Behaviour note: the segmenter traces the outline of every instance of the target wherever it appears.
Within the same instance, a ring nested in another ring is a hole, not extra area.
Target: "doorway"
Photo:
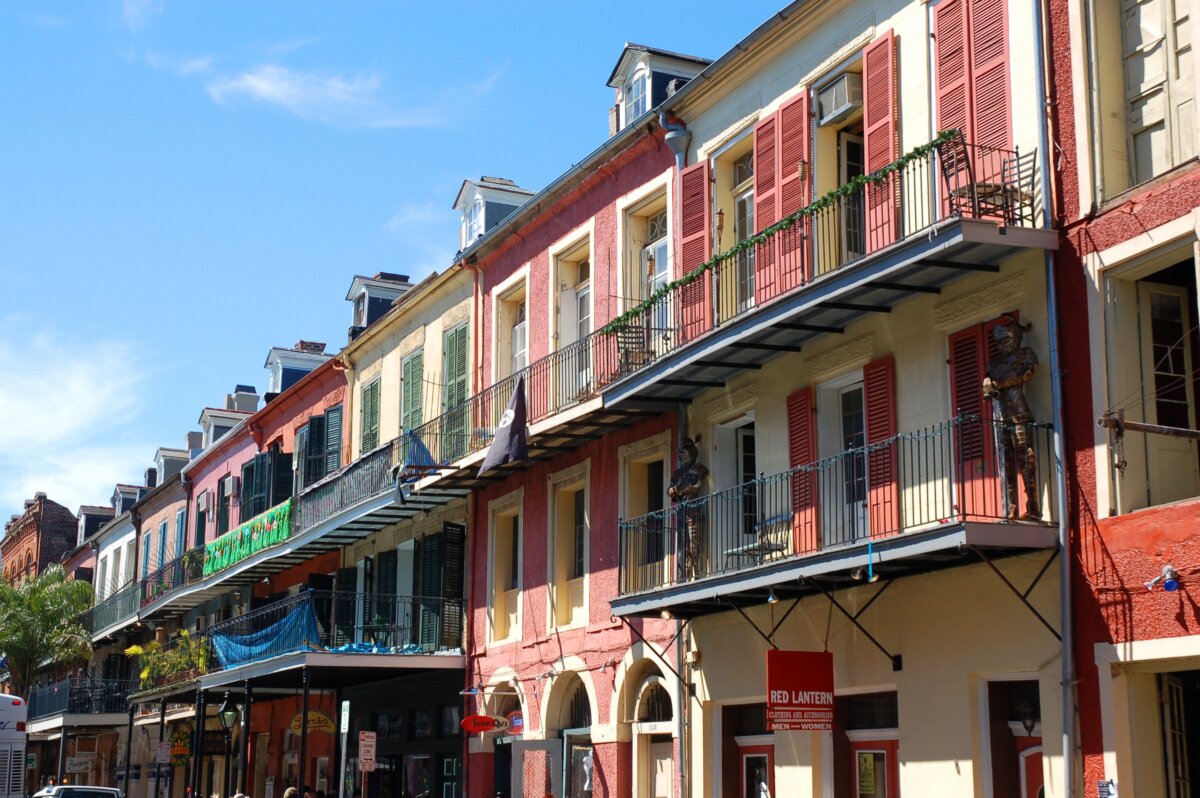
[[[818,472],[819,505],[825,510],[821,515],[823,545],[828,546],[852,542],[869,535],[868,507],[867,458],[865,447],[865,433],[866,425],[863,376],[860,369],[819,386],[817,390],[819,451],[822,459],[836,458]]]
[[[854,192],[842,199],[842,240],[843,262],[853,261],[863,256],[866,250],[866,234],[863,192]],[[839,175],[840,185],[846,185],[856,178],[865,174],[865,158],[864,141],[860,126],[855,133],[845,129],[839,132]]]
[[[774,783],[773,746],[740,746],[739,751],[740,765],[739,798],[772,798],[775,794]]]
[[[857,798],[895,798],[899,795],[898,778],[898,740],[894,738],[890,739],[855,739],[859,734],[851,734],[851,750],[853,766],[851,775],[853,786],[852,797]],[[872,735],[868,733],[862,736],[870,738]]]

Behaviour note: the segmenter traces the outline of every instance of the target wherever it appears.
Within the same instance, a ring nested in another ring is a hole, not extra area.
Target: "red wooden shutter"
[[[782,106],[779,112],[779,164],[780,172],[778,192],[781,219],[794,213],[809,203],[809,118],[808,89],[804,87],[799,96]],[[810,228],[807,217],[777,236],[778,267],[780,283],[778,290],[781,294],[804,284],[809,278],[807,267],[807,232]],[[798,166],[802,160],[806,165],[802,179]]]
[[[895,41],[893,33],[889,30],[866,47],[863,59],[864,125],[865,168],[869,174],[884,167],[896,160],[897,108]],[[868,186],[866,192],[867,250],[872,252],[891,244],[897,238],[896,207],[897,182],[890,176],[885,182]]]
[[[863,372],[866,440],[867,446],[879,445],[868,453],[867,460],[869,528],[872,538],[900,532],[900,506],[897,453],[894,438],[897,431],[894,359],[889,355],[865,365]]]
[[[779,150],[779,114],[773,114],[758,122],[754,131],[754,143],[755,231],[761,231],[779,220],[778,194]],[[776,296],[778,292],[776,268],[776,242],[771,240],[757,247],[755,258],[755,303],[760,304]]]
[[[810,386],[789,395],[786,401],[788,427],[789,467],[794,468],[814,462],[817,454],[815,421],[814,391]],[[793,542],[796,553],[816,551],[820,546],[820,538],[818,522],[818,507],[817,476],[815,472],[797,472],[792,480],[793,502]]]
[[[934,7],[935,69],[935,88],[937,107],[937,132],[959,128],[968,142],[973,140],[970,109],[970,79],[969,60],[967,55],[968,43],[967,0],[943,0]]]
[[[951,409],[955,418],[951,423],[955,470],[957,507],[960,517],[988,515],[987,510],[996,500],[994,469],[990,467],[994,445],[992,437],[990,404],[985,405],[982,389],[988,350],[984,325],[977,324],[949,335]]]
[[[709,162],[705,160],[683,170],[680,174],[680,207],[678,260],[680,277],[698,270],[711,256],[709,189]],[[708,330],[711,325],[710,307],[711,277],[710,273],[682,288],[680,292],[680,320],[681,342],[689,341]]]
[[[1010,150],[1012,145],[1010,115],[1011,95],[1008,63],[1009,55],[1006,0],[972,0],[970,11],[970,73],[972,84],[971,94],[973,143],[986,147]],[[976,179],[986,181],[999,179],[999,157],[985,159],[986,163],[976,169]]]

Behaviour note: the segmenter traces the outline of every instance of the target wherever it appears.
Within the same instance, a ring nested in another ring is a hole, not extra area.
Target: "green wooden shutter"
[[[324,473],[329,474],[338,470],[341,466],[342,420],[342,405],[328,409],[325,415],[325,462]]]
[[[445,421],[443,459],[451,462],[459,459],[467,454],[467,414],[464,405],[467,399],[467,349],[468,329],[465,323],[447,332],[445,338],[443,372],[444,387],[443,398]]]
[[[361,404],[361,453],[366,454],[379,446],[379,398],[380,382],[378,378],[362,389]]]
[[[439,645],[441,638],[442,607],[441,603],[443,559],[442,540],[441,534],[425,535],[421,541],[421,580],[420,623],[419,642],[424,650],[435,650]]]
[[[403,371],[402,421],[403,431],[407,432],[421,425],[423,420],[422,393],[424,372],[423,351],[419,351],[409,356],[404,362]]]
[[[398,603],[395,597],[397,590],[397,553],[395,549],[391,549],[377,554],[376,595],[376,614],[382,622],[392,625],[396,623],[398,615],[397,608]],[[406,637],[402,642],[396,634],[389,637],[397,638],[390,644],[397,645],[403,642],[408,642]]]
[[[292,496],[292,473],[293,455],[274,448],[269,455],[272,466],[272,482],[269,506],[278,505]]]
[[[443,523],[442,544],[441,597],[446,600],[442,608],[441,640],[443,647],[452,648],[461,645],[463,617],[463,604],[465,585],[465,526],[452,523]]]
[[[270,494],[271,470],[272,464],[269,452],[256,455],[254,459],[254,473],[252,503],[251,511],[246,520],[262,513],[268,508],[268,502]]]
[[[333,643],[336,646],[353,641],[353,634],[355,607],[355,600],[357,581],[357,569],[353,567],[337,569],[334,615],[335,630]]]
[[[296,488],[297,492],[303,490],[309,483],[306,473],[306,458],[301,457],[295,461]],[[299,455],[307,451],[308,447],[309,426],[306,424],[296,431],[294,442],[294,451]]]
[[[363,570],[363,580],[361,622],[364,626],[375,624],[374,611],[374,559],[371,555],[362,560]]]
[[[242,521],[248,520],[253,512],[254,459],[252,459],[243,465],[242,469],[240,497],[240,512]]]
[[[303,454],[304,458],[305,484],[311,484],[317,482],[325,475],[325,416],[318,415],[310,418],[308,425],[307,447]]]

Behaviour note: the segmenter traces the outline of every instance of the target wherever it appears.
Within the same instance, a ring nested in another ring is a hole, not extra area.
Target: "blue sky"
[[[604,83],[626,40],[715,58],[777,10],[778,0],[682,6],[618,0],[479,3],[110,0],[68,3],[7,0],[0,10],[0,375],[0,518],[20,511],[23,499],[42,489],[69,507],[106,501],[114,481],[135,481],[159,445],[180,446],[204,404],[216,404],[239,381],[264,389],[266,350],[303,338],[343,344],[350,310],[343,298],[353,274],[390,270],[418,277],[446,267],[457,248],[457,220],[450,206],[462,178],[498,174],[538,190],[605,139],[611,92]]]

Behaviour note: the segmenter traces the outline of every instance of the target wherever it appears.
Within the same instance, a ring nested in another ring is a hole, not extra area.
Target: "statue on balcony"
[[[1038,361],[1037,355],[1031,348],[1022,345],[1023,335],[1030,328],[1008,314],[1003,314],[992,334],[996,349],[988,364],[987,374],[983,382],[983,393],[993,403],[993,418],[998,422],[1000,466],[1004,486],[1007,517],[1011,520],[1041,520],[1037,474],[1037,454],[1031,443],[1029,429],[1034,420],[1025,396],[1025,385],[1033,378]],[[1025,511],[1021,514],[1018,500],[1018,472],[1024,484]]]
[[[698,462],[698,443],[701,439],[698,434],[695,439],[685,437],[681,440],[678,451],[678,468],[673,472],[668,490],[668,496],[676,506],[678,550],[682,556],[681,571],[684,578],[693,579],[704,574],[704,541],[705,535],[704,520],[705,512],[700,503],[695,501],[700,496],[702,484],[709,472],[706,466]]]

